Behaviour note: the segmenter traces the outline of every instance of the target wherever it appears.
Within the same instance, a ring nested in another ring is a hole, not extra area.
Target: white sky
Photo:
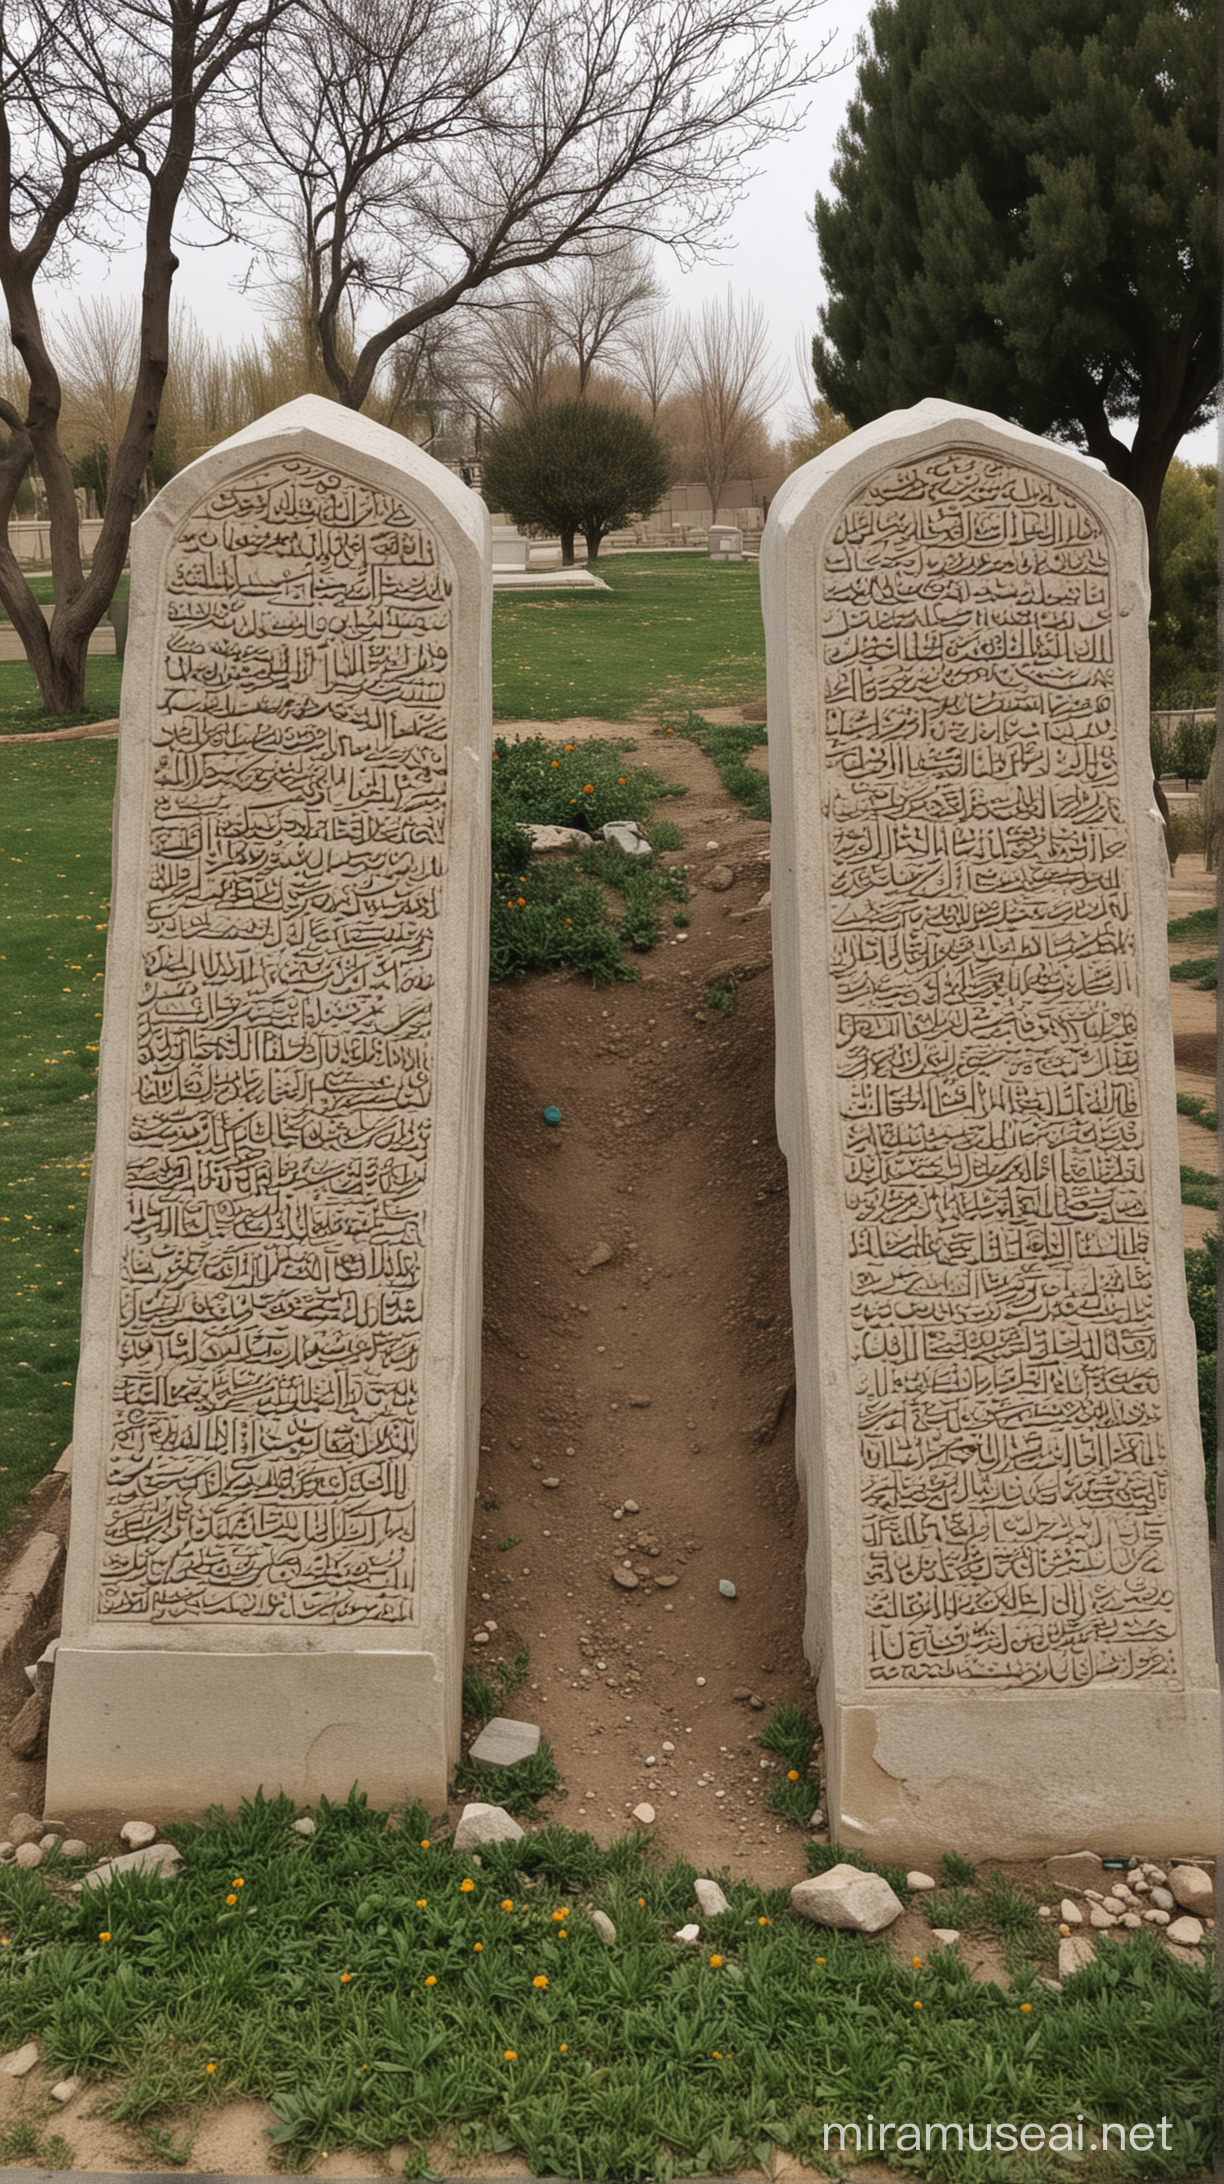
[[[853,56],[857,37],[866,27],[872,0],[818,0],[811,13],[810,49],[832,34],[825,64],[830,71],[813,91],[805,124],[793,136],[780,139],[755,162],[759,171],[728,223],[726,246],[717,260],[681,273],[668,253],[660,256],[660,271],[679,307],[690,312],[732,288],[739,299],[750,297],[764,308],[775,361],[787,373],[787,385],[771,413],[774,431],[784,432],[789,413],[801,405],[801,388],[795,361],[796,345],[808,347],[823,293],[817,250],[807,219],[817,193],[827,190],[836,137],[855,83]],[[175,292],[212,337],[237,341],[260,331],[258,310],[239,293],[239,284],[250,263],[249,251],[198,248],[183,242]],[[81,287],[137,295],[141,280],[135,254],[114,258],[107,267],[81,265]],[[1217,461],[1217,431],[1211,425],[1184,439],[1178,452],[1186,461],[1201,463]],[[1116,428],[1127,438],[1133,426]]]

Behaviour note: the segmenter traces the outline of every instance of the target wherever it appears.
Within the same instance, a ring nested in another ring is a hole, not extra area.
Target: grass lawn
[[[495,718],[553,720],[582,716],[618,721],[709,706],[726,706],[762,697],[765,687],[764,640],[757,564],[714,565],[700,555],[635,554],[601,557],[594,568],[611,590],[538,597],[496,593],[493,614],[493,681]]]
[[[394,2149],[406,2176],[427,2174],[430,2140],[450,2137],[458,2170],[478,2156],[521,2155],[535,2174],[614,2179],[620,2184],[768,2165],[775,2147],[822,2169],[840,2141],[825,2130],[891,2122],[890,2158],[938,2184],[1052,2184],[1057,2177],[1194,2176],[1209,2159],[1214,2057],[1210,1972],[1176,1961],[1148,1934],[1111,1944],[1057,1996],[1040,1983],[1056,1939],[1011,1884],[984,1871],[945,1887],[936,1906],[1003,1945],[1013,1985],[974,1981],[954,1948],[897,1963],[887,1941],[817,1927],[792,1915],[787,1892],[722,1878],[730,1909],[712,1918],[697,1913],[689,1864],[661,1865],[638,1838],[600,1849],[590,1836],[551,1826],[481,1851],[480,1864],[437,1840],[424,1808],[410,1806],[391,1829],[356,1796],[319,1812],[313,1834],[295,1834],[289,1803],[256,1801],[236,1821],[167,1829],[185,1857],[173,1882],[136,1874],[74,1898],[60,1883],[81,1872],[54,1853],[45,1874],[0,1868],[0,2034],[5,2047],[36,2037],[52,2070],[125,2080],[115,2107],[163,2163],[188,2164],[194,2127],[208,2103],[244,2095],[271,2101],[280,2158],[296,2168],[325,2153],[343,2175],[343,2148]],[[1167,2150],[1100,2158],[1101,2125],[1155,2127],[1168,2119]],[[1051,2153],[1017,2167],[998,2151],[998,2127],[1041,2129]],[[836,1846],[811,1847],[813,1870],[841,1857]],[[675,1929],[697,1917],[699,1944],[677,1943]],[[615,1941],[600,1939],[590,1909],[612,1919]]]
[[[115,717],[119,710],[122,662],[114,656],[100,656],[87,659],[85,705],[75,712],[49,716],[44,712],[33,673],[25,661],[0,662],[0,736],[50,730]]]

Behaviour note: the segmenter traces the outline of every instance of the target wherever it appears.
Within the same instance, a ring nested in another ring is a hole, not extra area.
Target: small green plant
[[[1218,1117],[1216,1111],[1208,1108],[1205,1100],[1200,1097],[1179,1093],[1175,1096],[1177,1112],[1188,1117],[1207,1129],[1215,1131],[1218,1125]]]
[[[545,1740],[541,1740],[537,1753],[507,1766],[487,1764],[464,1759],[456,1766],[452,1794],[498,1805],[512,1814],[532,1814],[540,1799],[566,1796],[551,1748]]]
[[[728,976],[706,987],[704,998],[705,1005],[712,1011],[722,1014],[729,1014],[734,1007],[737,989],[735,978]]]
[[[1213,1173],[1182,1165],[1180,1169],[1181,1201],[1213,1212],[1218,1210],[1218,1177]]]
[[[678,734],[694,742],[713,763],[725,788],[746,805],[749,816],[767,820],[771,814],[769,782],[766,774],[747,763],[745,754],[751,749],[768,745],[767,733],[763,726],[747,724],[712,724],[691,710],[679,720],[666,725],[660,732]]]
[[[1167,938],[1171,941],[1214,939],[1217,935],[1219,914],[1217,908],[1206,908],[1192,913],[1181,919],[1169,922],[1167,929]]]
[[[649,828],[649,836],[653,849],[658,853],[673,852],[681,849],[684,845],[684,837],[682,829],[674,822],[652,817]]]
[[[1170,977],[1172,981],[1194,983],[1201,991],[1213,991],[1217,989],[1218,956],[1211,956],[1185,960],[1170,967]]]
[[[839,1864],[848,1864],[860,1870],[879,1873],[887,1881],[902,1904],[907,1907],[911,1898],[904,1867],[878,1864],[856,1849],[848,1849],[836,1843],[821,1844],[809,1842],[805,1847],[805,1857],[809,1873],[814,1876],[829,1870]]]
[[[502,1553],[508,1552],[520,1543],[518,1535],[508,1535],[498,1543],[497,1552]]]
[[[777,1754],[787,1769],[783,1777],[771,1780],[766,1789],[765,1804],[770,1811],[798,1826],[807,1826],[820,1795],[820,1777],[811,1768],[812,1752],[816,1731],[806,1711],[796,1703],[789,1702],[777,1709],[756,1740],[764,1748]]]
[[[512,1661],[489,1664],[496,1683],[490,1682],[481,1668],[465,1667],[462,1677],[461,1705],[463,1716],[476,1721],[482,1726],[497,1712],[500,1704],[526,1681],[530,1662],[530,1649],[525,1644]]]
[[[939,1872],[941,1884],[946,1887],[969,1887],[974,1885],[976,1878],[976,1870],[972,1863],[955,1853],[949,1852],[941,1856]]]

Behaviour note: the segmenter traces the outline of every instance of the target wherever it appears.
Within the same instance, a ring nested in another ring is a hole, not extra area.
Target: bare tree
[[[687,333],[683,320],[661,310],[649,315],[624,333],[620,346],[621,370],[648,403],[652,424],[658,420],[659,412],[675,379],[685,353]]]
[[[649,238],[689,252],[710,245],[752,173],[751,153],[798,123],[793,98],[823,74],[820,58],[797,52],[789,31],[811,19],[807,0],[483,0],[315,0],[268,55],[258,107],[262,133],[263,213],[307,259],[327,376],[344,403],[363,406],[385,355],[418,328],[505,276],[632,238]],[[335,332],[344,310],[369,331],[350,370],[340,356]]]
[[[580,398],[586,394],[592,370],[599,358],[619,355],[631,334],[660,309],[666,293],[642,243],[631,240],[596,249],[579,260],[560,260],[542,292],[561,346],[573,356],[577,374],[576,391]]]
[[[20,636],[48,711],[73,710],[82,706],[88,637],[108,606],[121,570],[157,427],[169,359],[174,223],[188,186],[224,220],[229,187],[224,123],[244,97],[244,65],[294,0],[108,0],[105,10],[90,0],[0,0],[0,275],[12,338],[29,382],[24,405],[0,398],[0,420],[8,431],[8,447],[0,451],[0,598]],[[89,573],[84,572],[71,464],[59,432],[64,389],[39,299],[39,276],[64,272],[80,243],[105,248],[120,223],[143,211],[144,280],[130,404],[111,468],[105,514]],[[41,474],[50,520],[55,610],[49,629],[7,539],[7,521],[30,465]]]
[[[729,289],[723,301],[704,305],[690,330],[683,386],[697,416],[697,473],[710,494],[712,522],[717,520],[723,491],[754,440],[764,438],[764,414],[782,391],[787,376],[784,368],[768,368],[768,335],[763,309],[749,299],[740,306]]]

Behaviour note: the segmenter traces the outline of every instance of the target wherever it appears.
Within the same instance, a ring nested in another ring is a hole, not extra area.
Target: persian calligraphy
[[[124,1233],[98,1603],[102,1619],[400,1623],[414,1619],[416,1466],[435,1026],[433,957],[448,833],[447,743],[453,583],[439,544],[405,500],[301,457],[266,460],[211,493],[179,527],[166,565],[152,759],[151,844],[144,894],[135,1076],[126,1144]]]
[[[1042,471],[960,449],[883,471],[837,518],[820,560],[818,613],[830,967],[839,1097],[868,1684],[1023,1688],[1180,1679],[1180,1652],[1168,1503],[1168,1437],[1157,1316],[1142,1079],[1133,875],[1123,813],[1111,547],[1095,513]]]

